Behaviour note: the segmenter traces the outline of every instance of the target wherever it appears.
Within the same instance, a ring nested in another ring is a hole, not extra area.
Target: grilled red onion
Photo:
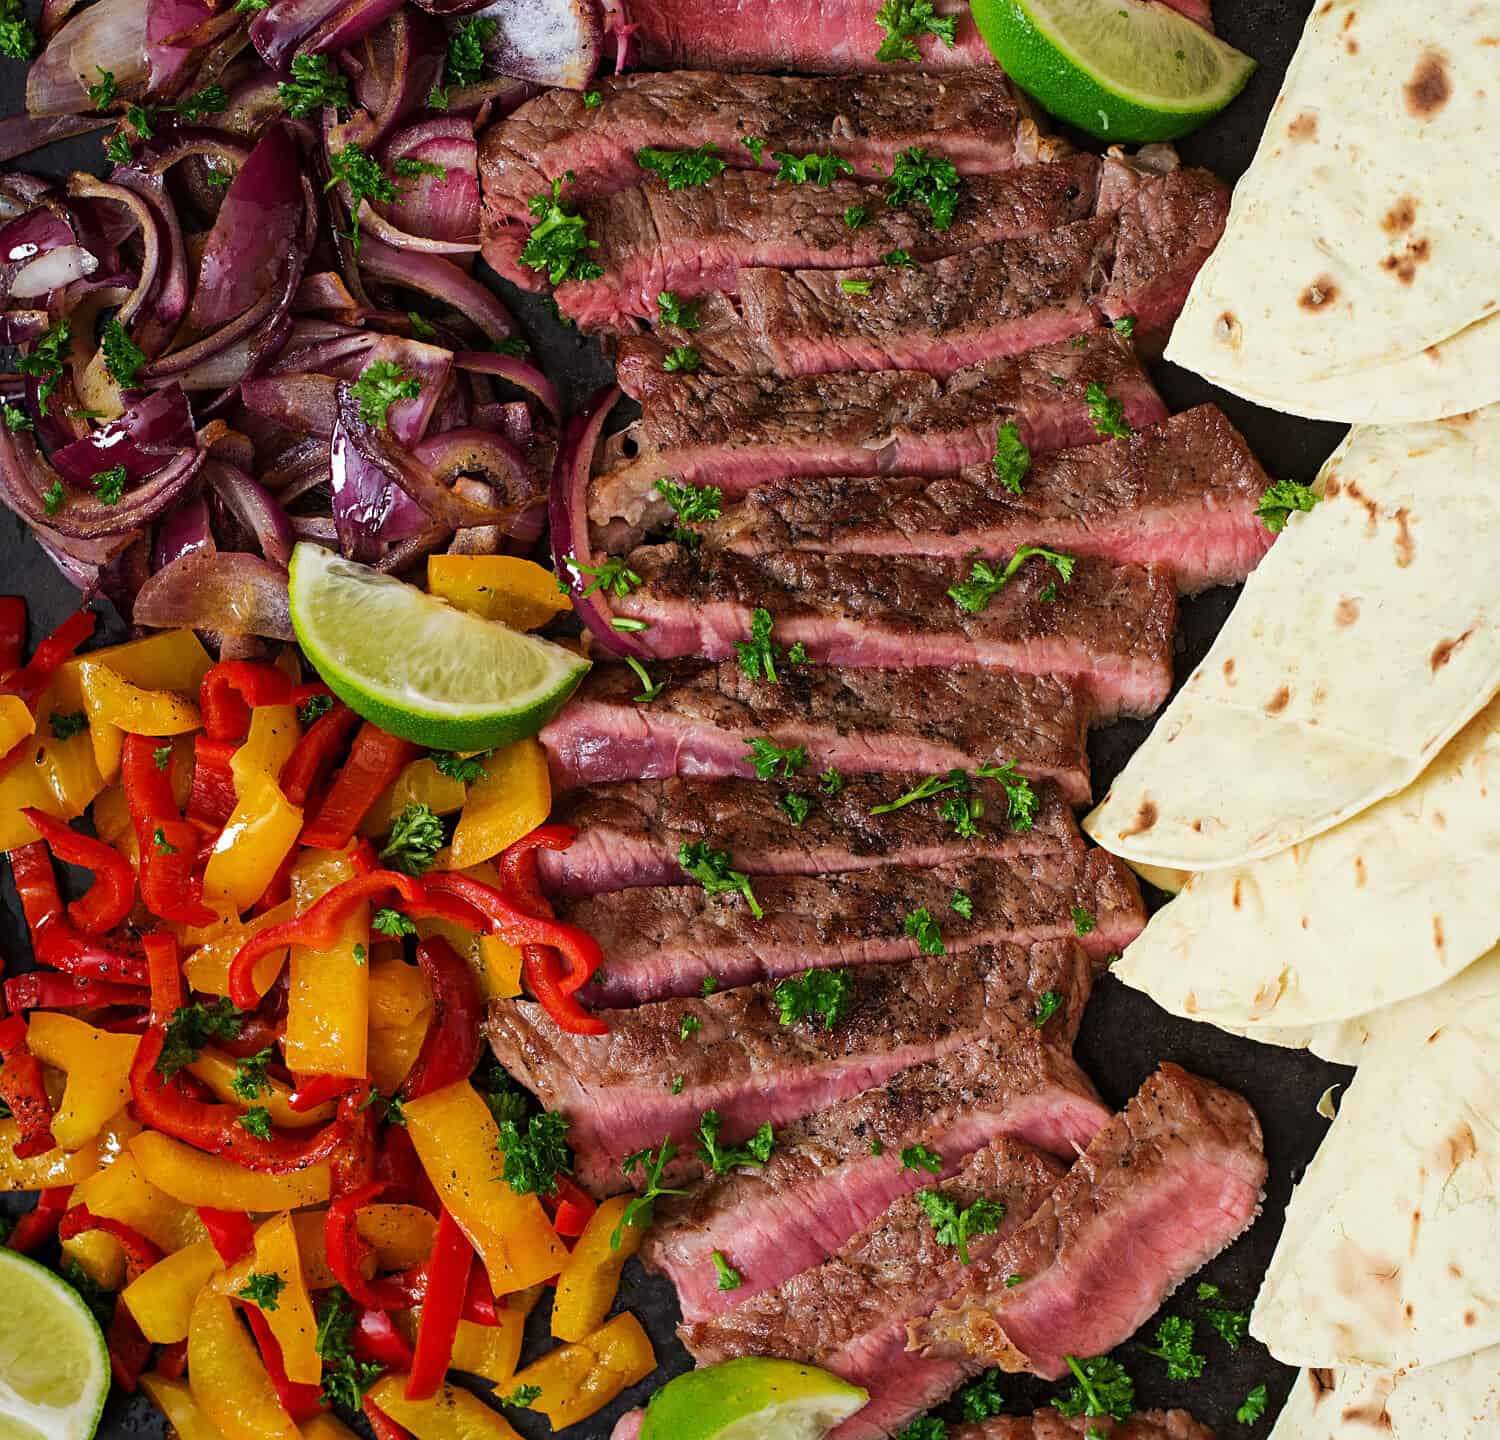
[[[197,44],[196,31],[214,16],[214,8],[205,0],[146,0],[147,19],[146,36],[146,56],[149,67],[148,88],[152,94],[170,94],[196,55]]]
[[[121,92],[134,94],[147,80],[149,69],[147,54],[148,6],[140,0],[100,0],[67,21],[51,39],[42,55],[33,63],[27,75],[26,110],[32,117],[82,113],[93,108],[82,76],[92,81],[102,69],[113,74]]]
[[[338,381],[334,376],[311,373],[296,373],[287,375],[268,375],[240,384],[240,399],[247,408],[292,430],[326,439],[333,434],[336,415],[336,394]]]
[[[260,558],[243,552],[208,552],[201,550],[181,557],[146,580],[135,599],[136,623],[163,628],[187,627],[235,635],[254,635],[285,641],[296,639],[289,615],[286,570]]]
[[[493,341],[511,338],[516,332],[515,322],[504,306],[490,290],[451,262],[432,255],[408,254],[367,236],[358,254],[359,267],[373,278],[418,291],[454,308],[474,323]]]
[[[152,475],[194,443],[192,419],[186,397],[179,386],[172,385],[149,394],[118,418],[93,430],[87,437],[55,450],[50,463],[67,481],[78,487],[87,487],[94,474],[124,464],[131,484]]]
[[[453,356],[453,364],[462,370],[494,376],[533,395],[557,422],[561,423],[561,400],[555,386],[538,368],[521,358],[480,351],[461,351]]]
[[[165,515],[157,525],[155,541],[151,553],[150,567],[153,572],[162,570],[184,556],[199,551],[213,551],[217,548],[213,538],[207,503],[201,496],[194,496],[182,501]]]
[[[282,507],[266,488],[245,471],[227,462],[211,459],[204,465],[204,476],[213,491],[244,528],[254,535],[266,559],[283,566],[289,562],[294,539],[289,519]]]

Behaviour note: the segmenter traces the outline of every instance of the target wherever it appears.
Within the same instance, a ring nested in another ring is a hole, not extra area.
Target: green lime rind
[[[0,1435],[18,1440],[91,1440],[97,1431],[109,1391],[110,1367],[105,1339],[97,1321],[76,1291],[52,1271],[16,1252],[0,1249]]]
[[[458,609],[407,584],[305,542],[295,547],[290,566],[289,593],[292,624],[305,654],[329,688],[357,714],[393,734],[427,748],[466,751],[498,747],[536,734],[568,699],[590,667],[588,660],[562,647]]]
[[[638,1440],[819,1440],[868,1402],[868,1392],[820,1369],[783,1360],[744,1356],[721,1364],[697,1369],[674,1378],[650,1398]]]
[[[973,0],[972,12],[979,31],[1007,74],[1051,113],[1103,141],[1139,143],[1171,140],[1188,133],[1225,108],[1242,90],[1255,69],[1255,61],[1163,3],[1152,0]]]

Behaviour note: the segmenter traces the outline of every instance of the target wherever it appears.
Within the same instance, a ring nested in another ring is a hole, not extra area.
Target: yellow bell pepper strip
[[[58,676],[77,684],[83,665],[90,663],[104,663],[126,682],[147,690],[176,692],[181,695],[196,696],[204,676],[214,663],[192,629],[155,632],[139,640],[101,648],[67,660],[58,668]]]
[[[427,590],[457,608],[493,620],[518,630],[534,630],[573,608],[570,596],[559,588],[555,574],[532,561],[512,556],[444,554],[428,556]]]
[[[101,1031],[72,1016],[55,1012],[37,1011],[31,1017],[27,1035],[27,1049],[41,1061],[67,1073],[67,1083],[52,1122],[52,1133],[61,1149],[78,1150],[94,1138],[130,1100],[129,1074],[140,1037]]]
[[[429,1212],[416,1205],[373,1203],[358,1209],[355,1225],[359,1236],[374,1249],[377,1268],[384,1270],[403,1270],[424,1263],[431,1253],[437,1226],[436,1218]]]
[[[282,770],[302,735],[295,705],[260,705],[252,711],[249,729],[245,741],[237,747],[231,759],[230,768],[237,786],[242,785],[250,774],[257,773],[278,784]]]
[[[79,662],[78,674],[96,765],[102,778],[109,783],[119,779],[124,734],[131,733],[162,737],[189,733],[199,729],[201,724],[197,706],[169,690],[143,688],[124,678],[98,655],[91,655]]]
[[[319,1204],[328,1201],[331,1187],[330,1165],[321,1162],[301,1170],[276,1175],[248,1169],[231,1160],[204,1153],[156,1131],[145,1131],[130,1141],[130,1152],[146,1177],[163,1192],[187,1205],[262,1212]]]
[[[256,1106],[266,1109],[273,1125],[290,1129],[307,1128],[325,1123],[334,1117],[336,1107],[333,1102],[326,1102],[306,1110],[296,1110],[290,1105],[291,1089],[285,1082],[264,1073],[263,1066],[245,1071],[238,1060],[215,1047],[205,1047],[186,1068],[203,1083],[220,1101],[241,1107]]]
[[[115,1238],[101,1230],[91,1230],[78,1233],[61,1242],[60,1247],[64,1269],[70,1264],[75,1264],[100,1288],[111,1292],[118,1291],[125,1282],[125,1258],[123,1248]]]
[[[407,1430],[417,1440],[521,1440],[516,1431],[498,1412],[467,1391],[455,1386],[443,1385],[431,1398],[412,1401],[405,1396],[405,1377],[388,1375],[376,1383],[367,1396],[382,1414]]]
[[[645,1226],[624,1225],[618,1248],[612,1248],[610,1241],[633,1197],[621,1195],[602,1201],[576,1242],[558,1279],[551,1319],[551,1331],[554,1338],[571,1342],[581,1341],[600,1327],[614,1301],[625,1261],[640,1248],[645,1232]]]
[[[331,946],[316,948],[298,945],[291,948],[284,1056],[288,1068],[298,1075],[326,1075],[364,1078],[368,1073],[369,1004],[369,905],[361,902],[348,911]],[[299,856],[292,870],[292,891],[298,914],[304,913],[328,891],[354,877],[355,869],[349,852],[310,850]]]
[[[119,786],[111,786],[102,792],[95,800],[91,811],[95,832],[101,840],[117,849],[129,859],[133,867],[138,864],[138,852],[135,842],[134,830],[123,789]]]
[[[0,755],[6,754],[27,737],[35,733],[36,725],[35,718],[23,699],[15,695],[0,695]]]
[[[223,1434],[193,1398],[189,1385],[185,1381],[171,1379],[153,1370],[141,1376],[139,1386],[169,1423],[178,1440],[224,1440]]]
[[[190,953],[183,962],[184,973],[191,990],[226,997],[229,992],[229,965],[242,946],[260,931],[292,919],[296,912],[294,901],[288,900],[244,922],[221,923],[206,932],[209,936]],[[263,956],[256,962],[253,973],[256,989],[262,994],[271,987],[285,962],[288,951],[280,949]]]
[[[416,921],[417,934],[422,940],[440,934],[467,960],[475,972],[483,999],[509,998],[521,994],[522,951],[518,946],[510,945],[496,935],[475,933],[454,921],[435,917],[426,917]],[[497,887],[501,884],[495,866],[487,862],[468,869],[465,874],[488,885]]]
[[[370,1079],[384,1095],[393,1095],[399,1090],[414,1066],[425,1041],[432,1014],[430,1008],[411,1025],[382,1029],[374,1033],[374,1042],[369,1051]]]
[[[188,1366],[191,1395],[197,1404],[226,1440],[302,1440],[296,1425],[278,1401],[274,1387],[250,1336],[235,1316],[232,1301],[206,1287],[199,1292],[192,1309],[188,1337]]]
[[[507,1301],[496,1304],[497,1320],[496,1325],[483,1325],[461,1318],[453,1345],[451,1368],[486,1379],[498,1387],[508,1386],[514,1375],[520,1358],[527,1312],[510,1304],[516,1297],[507,1297]]]
[[[541,1391],[530,1407],[547,1416],[554,1429],[561,1429],[591,1416],[630,1386],[648,1377],[656,1367],[656,1358],[649,1338],[634,1315],[625,1311],[581,1341],[558,1347],[515,1375],[514,1385],[534,1387]]]
[[[218,1256],[210,1240],[204,1238],[185,1248],[165,1257],[128,1285],[120,1294],[146,1339],[159,1344],[172,1344],[187,1338],[191,1311],[198,1293],[221,1266]]]
[[[470,786],[453,838],[447,868],[464,870],[494,857],[547,820],[551,807],[551,786],[545,752],[536,739],[526,739],[497,750],[483,762],[484,775]]]
[[[23,1159],[15,1156],[13,1147],[21,1141],[20,1130],[13,1118],[0,1119],[0,1193],[10,1193],[75,1185],[89,1177],[98,1168],[99,1154],[97,1142],[92,1141],[71,1152],[58,1147]]]
[[[301,1426],[302,1440],[358,1440],[356,1434],[330,1414],[320,1414],[304,1422]]]
[[[93,1214],[125,1223],[144,1235],[165,1252],[174,1253],[205,1237],[205,1229],[194,1208],[175,1199],[150,1182],[132,1155],[127,1152],[80,1184],[74,1194],[74,1203],[85,1204]]]
[[[420,968],[395,957],[375,959],[370,966],[369,995],[369,1023],[372,1030],[386,1030],[409,1026],[427,1017],[432,1005],[431,990]],[[418,927],[438,922],[423,920]]]
[[[300,1384],[319,1384],[322,1376],[322,1362],[316,1346],[317,1324],[302,1266],[296,1233],[290,1213],[284,1211],[257,1228],[254,1245],[254,1265],[256,1274],[274,1274],[282,1283],[274,1307],[261,1306],[265,1321],[281,1347],[284,1368],[289,1379]]]
[[[462,781],[446,776],[431,758],[423,757],[407,764],[390,787],[381,794],[359,825],[358,834],[371,839],[386,836],[397,817],[409,804],[424,804],[440,815],[453,813],[463,808],[468,790]]]
[[[238,783],[236,805],[215,843],[204,872],[203,891],[206,902],[221,911],[237,915],[249,910],[264,894],[296,842],[303,825],[303,811],[289,802],[275,781],[252,769]]]
[[[512,1293],[557,1275],[568,1257],[536,1195],[519,1195],[496,1178],[499,1168],[499,1133],[488,1105],[467,1081],[461,1081],[404,1104],[408,1134],[430,1181],[479,1255],[496,1296]]]

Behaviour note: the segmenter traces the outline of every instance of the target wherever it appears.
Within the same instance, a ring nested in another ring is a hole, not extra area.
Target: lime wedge
[[[637,1440],[818,1440],[866,1404],[869,1393],[822,1370],[782,1360],[747,1357],[688,1372],[673,1379],[652,1395]]]
[[[1153,0],[972,0],[972,14],[983,38],[1009,76],[1054,115],[1101,139],[1118,142],[1164,141],[1186,134],[1229,104],[1247,83],[1255,62],[1164,3]]]
[[[303,651],[332,691],[361,716],[395,735],[433,749],[472,751],[508,744],[536,733],[572,693],[590,666],[588,661],[567,649],[456,608],[401,581],[342,558],[322,547],[304,542],[295,546],[290,565],[289,599],[292,622]]]
[[[110,1385],[110,1367],[105,1341],[97,1321],[75,1290],[52,1272],[13,1251],[0,1249],[0,1435],[7,1440],[88,1440],[96,1433]]]

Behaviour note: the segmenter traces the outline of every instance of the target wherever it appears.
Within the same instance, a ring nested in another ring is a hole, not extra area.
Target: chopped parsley
[[[710,997],[719,988],[719,981],[717,977],[713,975],[708,975],[704,977],[701,986],[701,993],[704,998]]]
[[[764,163],[765,140],[757,137],[741,137],[741,143],[750,154],[757,168],[762,167]]]
[[[1169,1316],[1161,1321],[1156,1331],[1156,1343],[1154,1347],[1141,1346],[1142,1351],[1165,1361],[1168,1379],[1176,1381],[1194,1380],[1202,1375],[1206,1362],[1205,1356],[1193,1350],[1194,1324],[1190,1319],[1178,1316]]]
[[[332,709],[335,702],[331,694],[316,694],[309,697],[298,706],[297,713],[299,722],[304,726],[311,726],[314,722]]]
[[[1136,327],[1136,319],[1132,316],[1123,316],[1113,320],[1112,327],[1114,331],[1127,338],[1133,337]]]
[[[1205,1317],[1209,1324],[1232,1350],[1239,1350],[1248,1333],[1249,1315],[1247,1311],[1216,1307],[1205,1310]]]
[[[939,925],[926,907],[920,907],[905,917],[904,928],[906,935],[916,939],[921,953],[931,956],[937,956],[945,953]]]
[[[20,0],[0,0],[0,53],[15,60],[31,60],[38,50],[38,40],[35,32],[27,20]]]
[[[830,766],[819,777],[819,788],[823,795],[830,797],[834,797],[841,793],[844,787],[844,780],[840,772],[835,768]]]
[[[847,228],[852,231],[858,229],[868,221],[868,212],[865,206],[851,206],[845,210],[843,219]]]
[[[747,678],[779,683],[774,647],[771,643],[774,623],[769,611],[762,607],[757,607],[751,613],[751,638],[744,642],[734,642],[740,668]],[[791,664],[806,663],[806,650],[799,642],[792,646],[786,657]]]
[[[914,1171],[923,1170],[930,1174],[940,1174],[943,1168],[943,1158],[922,1144],[902,1148],[900,1152],[901,1169]]]
[[[679,1039],[684,1042],[702,1028],[702,1022],[700,1018],[690,1013],[686,1013],[681,1017],[679,1027]]]
[[[1222,1290],[1218,1285],[1200,1281],[1196,1288],[1197,1298],[1202,1301],[1218,1300],[1222,1298]]]
[[[821,1021],[825,1030],[831,1031],[847,1016],[852,1000],[853,981],[849,969],[810,969],[801,976],[780,980],[772,994],[778,1008],[780,1025],[788,1026],[808,1018]]]
[[[529,202],[531,213],[538,217],[519,256],[520,263],[531,269],[545,273],[553,287],[571,280],[588,281],[603,276],[603,267],[588,257],[590,250],[598,248],[598,242],[588,238],[585,219],[560,201],[563,179],[553,180],[550,194],[533,196]]]
[[[1083,1361],[1072,1355],[1065,1355],[1065,1360],[1077,1382],[1063,1398],[1053,1398],[1052,1404],[1064,1416],[1110,1417],[1122,1421],[1129,1418],[1135,1407],[1134,1385],[1132,1379],[1119,1363],[1107,1357],[1098,1357]]]
[[[175,1011],[166,1027],[161,1052],[154,1067],[163,1079],[169,1079],[196,1059],[202,1048],[212,1040],[232,1040],[239,1036],[245,1016],[225,997],[209,1003],[195,1001],[180,1007]]]
[[[679,484],[666,477],[656,481],[654,488],[672,508],[680,521],[687,523],[702,523],[718,519],[722,512],[723,495],[720,487]]]
[[[974,910],[972,897],[961,891],[955,890],[950,900],[950,908],[964,919],[972,919]]]
[[[98,499],[105,505],[117,505],[122,498],[128,477],[128,473],[123,463],[96,473],[90,478]]]
[[[946,774],[929,776],[913,789],[894,800],[871,808],[870,815],[884,814],[947,792],[957,792],[963,803],[959,806],[946,801],[940,813],[952,822],[962,838],[971,838],[978,833],[976,822],[984,813],[984,801],[972,794],[973,782],[965,771],[956,767]],[[1039,800],[1029,782],[1017,772],[1014,761],[1002,764],[981,766],[974,772],[974,779],[998,780],[1007,793],[1007,821],[1015,832],[1024,833],[1032,828]]]
[[[644,665],[635,657],[626,657],[626,663],[634,672],[642,685],[642,692],[633,698],[635,703],[639,705],[649,704],[662,693],[668,682],[653,683]]]
[[[889,252],[882,258],[886,267],[894,269],[915,267],[915,263],[908,251],[899,247]]]
[[[514,358],[522,358],[531,352],[531,347],[527,341],[518,336],[509,336],[493,342],[493,350],[497,353],[503,354]],[[428,326],[434,336],[437,332]]]
[[[356,145],[348,144],[330,159],[330,178],[324,188],[328,190],[340,184],[347,185],[350,196],[349,206],[352,218],[350,239],[356,251],[360,245],[360,225],[359,212],[362,201],[390,203],[398,200],[399,194],[396,185],[381,169],[377,162]]]
[[[726,162],[718,156],[716,144],[709,142],[694,149],[684,150],[670,150],[648,147],[638,150],[636,158],[641,169],[658,174],[671,192],[703,185],[722,174],[726,167]]]
[[[272,1132],[272,1123],[269,1111],[264,1106],[257,1106],[244,1111],[237,1119],[238,1125],[254,1137],[260,1139],[270,1139]]]
[[[841,291],[846,294],[862,296],[867,295],[871,292],[873,281],[866,279],[844,278],[839,283]]]
[[[658,1150],[644,1149],[627,1156],[622,1163],[622,1172],[628,1177],[638,1168],[644,1169],[646,1181],[645,1187],[625,1208],[610,1240],[611,1249],[619,1250],[626,1224],[644,1227],[651,1223],[655,1199],[663,1195],[683,1195],[687,1191],[667,1188],[661,1184],[665,1169],[677,1153],[676,1146],[666,1137]]]
[[[898,153],[889,178],[886,199],[887,204],[893,208],[921,205],[927,207],[934,229],[946,231],[952,224],[959,196],[959,176],[953,161],[918,147],[912,147]]]
[[[594,109],[599,108],[602,104],[602,93],[597,90],[584,92],[583,98],[583,102],[586,108]]]
[[[482,778],[485,772],[483,763],[493,757],[494,751],[490,749],[465,756],[453,752],[433,751],[429,755],[440,774],[464,784],[472,784]]]
[[[1059,992],[1052,990],[1047,990],[1039,996],[1033,1019],[1034,1026],[1039,1029],[1044,1027],[1061,1006],[1063,1002],[1063,998]]]
[[[687,330],[698,329],[700,322],[698,316],[699,302],[684,302],[672,292],[664,290],[658,294],[657,301],[661,323]]]
[[[812,153],[799,157],[787,152],[774,152],[771,158],[779,164],[775,179],[799,185],[809,183],[826,188],[842,175],[854,173],[854,167],[848,160],[836,155]]]
[[[540,1386],[523,1384],[518,1386],[509,1395],[500,1397],[500,1403],[518,1408],[530,1408],[543,1392]]]
[[[876,23],[887,33],[876,53],[877,62],[889,64],[920,61],[921,56],[915,37],[929,34],[939,36],[950,48],[956,44],[956,18],[937,16],[932,0],[885,0],[876,13]]]
[[[719,1137],[722,1127],[722,1118],[717,1110],[711,1109],[703,1113],[697,1133],[698,1144],[697,1153],[703,1164],[715,1174],[721,1176],[736,1168],[764,1166],[774,1147],[774,1134],[770,1122],[764,1123],[742,1146],[726,1147],[720,1144]]]
[[[42,494],[44,510],[47,515],[54,515],[60,510],[66,499],[66,491],[60,479],[55,479]]]
[[[1310,512],[1318,502],[1319,498],[1310,486],[1296,481],[1283,479],[1272,482],[1259,501],[1255,513],[1267,530],[1274,534],[1282,532],[1292,512]]]
[[[685,1077],[682,1075],[677,1075],[673,1080],[670,1087],[670,1093],[675,1096],[679,1094],[683,1091],[685,1084]]]
[[[678,863],[691,878],[698,880],[709,896],[736,891],[742,895],[754,918],[761,919],[764,913],[754,894],[751,883],[747,875],[730,867],[728,852],[714,849],[705,841],[680,845],[677,856]]]
[[[805,745],[783,747],[766,737],[758,737],[744,741],[750,750],[750,758],[757,777],[762,780],[776,779],[779,768],[779,779],[790,781],[806,764],[808,758]]]
[[[571,1173],[573,1165],[571,1152],[566,1140],[570,1122],[562,1115],[554,1112],[532,1114],[524,1123],[511,1117],[499,1123],[499,1147],[504,1153],[503,1178],[515,1194],[547,1196],[556,1192],[559,1173]]]
[[[1073,906],[1070,911],[1076,935],[1081,938],[1086,936],[1093,932],[1097,923],[1096,919],[1086,908],[1079,906]]]
[[[323,1361],[322,1394],[326,1403],[354,1411],[361,1409],[362,1396],[384,1372],[384,1367],[377,1363],[356,1361],[352,1348],[353,1337],[357,1322],[357,1311],[343,1287],[336,1286],[326,1292],[317,1310],[316,1350]]]
[[[276,1311],[279,1306],[279,1296],[286,1284],[285,1279],[274,1273],[258,1272],[251,1274],[237,1293],[238,1297],[255,1305],[263,1311]]]
[[[896,1435],[895,1440],[948,1440],[949,1433],[946,1423],[939,1418],[931,1416],[923,1416],[912,1421]]]
[[[356,964],[362,966],[366,964],[368,956],[367,947],[361,943],[356,943],[352,949],[352,957]]]
[[[935,1190],[924,1190],[917,1193],[917,1200],[933,1227],[938,1243],[955,1247],[961,1264],[971,1264],[967,1243],[970,1237],[996,1233],[1005,1214],[1005,1206],[981,1196],[963,1210],[952,1197]]]
[[[154,764],[159,771],[167,770],[171,762],[173,754],[173,748],[170,743],[154,748],[152,754]]]
[[[1256,1424],[1263,1416],[1267,1406],[1267,1386],[1262,1382],[1251,1389],[1242,1405],[1237,1409],[1235,1417],[1238,1423],[1245,1425]]]
[[[286,112],[294,118],[308,118],[328,106],[349,106],[351,99],[348,81],[326,55],[299,53],[293,57],[291,65],[291,80],[277,83],[278,95]]]
[[[395,361],[376,361],[366,366],[352,386],[352,394],[358,403],[361,418],[368,426],[387,427],[389,423],[389,412],[393,405],[402,400],[416,399],[421,391],[421,383],[416,377],[406,374]]]
[[[719,1291],[732,1291],[741,1287],[743,1278],[739,1271],[730,1265],[720,1250],[715,1249],[711,1254],[711,1259],[717,1274],[717,1287]]]
[[[805,821],[813,808],[814,802],[812,798],[795,792],[782,795],[776,802],[777,808],[784,812],[795,826],[800,827]]]
[[[87,731],[89,727],[88,717],[85,711],[80,710],[76,712],[66,712],[52,711],[49,715],[49,727],[52,737],[59,742],[65,742]]]
[[[1097,434],[1106,438],[1128,438],[1134,431],[1124,416],[1124,403],[1110,396],[1099,382],[1091,382],[1087,385],[1085,394],[1088,413]]]
[[[395,819],[386,844],[379,853],[380,858],[402,873],[419,877],[430,868],[437,853],[444,843],[442,823],[436,813],[427,804],[415,802],[406,806]]]
[[[995,450],[992,463],[995,476],[1006,490],[1018,496],[1023,493],[1022,483],[1031,468],[1032,458],[1030,450],[1021,438],[1019,426],[1013,420],[1000,424],[997,430]]]
[[[388,907],[381,907],[375,911],[371,921],[371,927],[375,932],[394,938],[417,934],[417,927],[412,920],[395,909]]]
[[[39,413],[45,417],[48,413],[48,401],[62,380],[64,365],[71,343],[71,332],[68,320],[60,319],[48,327],[36,340],[28,353],[20,357],[17,363],[18,372],[39,380],[37,399]]]
[[[962,610],[970,614],[978,614],[985,610],[995,595],[1010,582],[1029,558],[1038,557],[1051,564],[1065,584],[1072,581],[1077,557],[1040,546],[1024,545],[1017,549],[1003,570],[997,571],[987,559],[976,559],[972,562],[969,578],[948,589],[947,593]]]
[[[667,353],[662,362],[662,369],[669,373],[696,373],[701,367],[701,356],[694,347],[685,345],[675,348]]]
[[[1007,1288],[1014,1288],[1024,1283],[1025,1276],[1017,1273],[1006,1276],[1005,1284]]]
[[[590,583],[580,592],[583,598],[598,592],[618,598],[626,598],[632,589],[642,583],[640,575],[629,568],[622,557],[608,556],[596,566],[583,563],[571,554],[566,557],[566,564],[578,574],[590,577]]]
[[[273,1048],[268,1046],[248,1057],[241,1059],[237,1062],[231,1082],[232,1093],[239,1099],[249,1103],[254,1102],[261,1093],[270,1091],[271,1087],[267,1074],[267,1066],[273,1057]]]
[[[208,115],[221,113],[227,108],[228,94],[222,85],[211,84],[168,107],[189,123],[194,125]]]
[[[1002,1375],[998,1369],[989,1369],[960,1390],[957,1397],[965,1421],[978,1422],[1000,1415],[1004,1404],[1000,1389]]]
[[[86,90],[91,106],[96,110],[107,109],[117,97],[117,86],[114,73],[101,67],[95,67],[100,79],[95,83],[87,86]]]
[[[0,409],[0,419],[7,430],[13,432],[34,430],[34,424],[23,408],[6,402]]]
[[[486,58],[484,46],[497,34],[498,24],[494,18],[476,16],[462,22],[450,35],[444,70],[444,87],[461,87],[475,84],[482,78]]]

